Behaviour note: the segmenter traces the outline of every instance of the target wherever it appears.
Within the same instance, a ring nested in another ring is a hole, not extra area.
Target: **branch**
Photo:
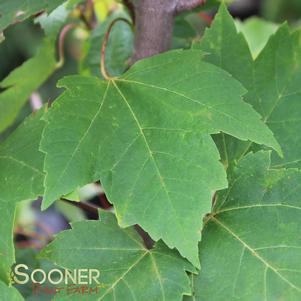
[[[169,50],[172,44],[172,40],[174,16],[179,13],[186,10],[190,10],[200,5],[204,4],[206,0],[139,0],[135,8],[135,16],[136,30],[135,39],[134,54],[130,61],[130,65],[141,59],[155,55]]]
[[[175,12],[176,14],[180,13],[184,11],[191,10],[199,6],[204,4],[207,1],[205,0],[179,0],[177,4]]]
[[[71,201],[67,199],[63,198],[61,198],[61,202],[62,201],[68,204],[79,208],[83,210],[84,211],[91,213],[94,215],[98,216],[98,210],[102,208],[100,208],[98,207],[88,203],[78,202]]]
[[[143,58],[152,56],[168,50],[170,49],[172,42],[173,24],[174,14],[178,0],[139,0],[136,6],[136,21],[135,19],[136,28],[134,54],[131,60],[131,64]]]

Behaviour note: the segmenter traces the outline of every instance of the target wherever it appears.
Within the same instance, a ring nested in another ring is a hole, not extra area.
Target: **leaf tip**
[[[45,211],[46,210],[52,205],[54,201],[53,201],[50,199],[45,195],[42,201],[41,206],[41,211]]]
[[[275,140],[273,144],[272,146],[271,144],[271,146],[282,159],[284,158],[284,155],[282,149],[280,145],[277,141],[278,140],[274,139]]]

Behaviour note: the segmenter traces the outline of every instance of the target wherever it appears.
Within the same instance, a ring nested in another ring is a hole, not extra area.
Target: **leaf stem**
[[[117,18],[112,21],[107,30],[103,41],[101,51],[101,55],[100,70],[103,77],[107,80],[111,80],[113,77],[110,76],[106,69],[105,64],[105,58],[106,48],[109,40],[110,34],[112,30],[114,25],[119,21],[127,23],[132,29],[133,25],[128,19],[124,18]]]
[[[68,32],[73,29],[77,26],[75,23],[71,23],[66,25],[62,28],[62,29],[59,36],[58,45],[58,53],[59,59],[56,65],[57,68],[61,68],[64,64],[65,60],[64,51],[64,46],[65,38]]]

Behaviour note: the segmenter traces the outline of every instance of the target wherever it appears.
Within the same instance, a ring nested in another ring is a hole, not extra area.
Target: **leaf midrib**
[[[88,127],[82,136],[71,155],[65,166],[63,170],[57,178],[54,185],[51,186],[55,187],[57,183],[59,183],[61,179],[62,179],[71,163],[74,157],[78,151],[81,145],[89,133],[89,131],[97,118],[101,112],[106,99],[110,84],[110,82],[108,82],[107,86],[103,95],[102,100],[99,107],[97,111],[93,117]],[[46,174],[45,181],[46,181],[47,176],[47,172]],[[48,190],[52,190],[50,189],[48,188]],[[47,187],[47,185],[44,186]],[[47,152],[46,155],[47,157]]]
[[[182,233],[183,237],[185,237],[184,228],[180,221],[182,219],[180,219],[172,201],[168,190],[163,177],[161,174],[160,170],[154,157],[147,140],[143,131],[143,129],[139,121],[126,98],[124,94],[123,94],[118,86],[114,80],[112,80],[112,82],[119,94],[126,104],[136,123],[142,137],[144,141],[149,154],[149,157],[153,163],[154,166],[156,170],[158,177],[167,197],[167,198],[176,217],[176,221],[178,224],[179,228],[178,228]]]
[[[238,241],[247,249],[248,249],[250,253],[263,263],[265,267],[270,269],[271,270],[280,278],[287,284],[294,289],[301,293],[301,288],[298,287],[291,282],[284,276],[273,266],[262,257],[255,249],[250,246],[242,239],[230,228],[225,224],[219,220],[216,216],[211,216],[210,219],[218,225],[225,230]]]
[[[116,81],[139,85],[160,90],[182,97],[188,101],[195,103],[198,105],[205,107],[206,109],[214,111],[220,114],[238,122],[244,125],[246,124],[238,118],[232,115],[230,115],[224,112],[217,109],[218,105],[219,106],[224,104],[219,104],[212,106],[203,103],[197,100],[177,91],[162,87],[157,85],[149,84],[143,82],[131,80],[124,79],[120,78],[115,80]],[[222,129],[216,128],[214,129],[219,131]],[[228,134],[233,135],[229,132],[224,132]],[[212,134],[216,133],[215,130]],[[248,105],[250,104],[246,103],[244,104]],[[252,129],[254,128],[249,128]]]
[[[132,270],[135,266],[139,264],[144,257],[150,252],[148,251],[146,251],[143,255],[138,258],[125,272],[118,278],[117,279],[104,293],[98,300],[99,301],[103,300],[103,299],[109,292],[113,290],[118,283]]]

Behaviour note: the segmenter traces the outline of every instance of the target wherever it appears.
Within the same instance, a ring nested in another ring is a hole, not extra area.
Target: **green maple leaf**
[[[208,54],[203,59],[222,68],[231,74],[235,78],[241,82],[248,91],[248,95],[244,95],[244,100],[248,101],[253,99],[254,91],[253,81],[254,83],[253,72],[254,64],[248,44],[242,33],[238,33],[235,22],[229,13],[225,5],[221,5],[219,10],[215,17],[213,22],[210,28],[206,30],[204,35],[200,41],[195,42],[192,48],[200,49],[206,52]],[[214,138],[219,147],[223,161],[226,166],[235,160],[240,159],[249,148],[250,144],[249,142],[242,142],[222,133],[222,134]]]
[[[56,8],[50,13],[49,14],[45,14],[45,13],[35,19],[35,23],[39,23],[46,35],[47,37],[52,36],[56,38],[61,29],[68,19],[69,15],[74,7],[76,5],[67,5],[69,2],[65,3],[64,3]],[[53,44],[56,44],[55,41],[52,41]]]
[[[238,33],[233,19],[227,11],[226,7],[222,5],[211,28],[207,30],[201,42],[194,46],[208,53],[205,60],[218,66],[229,72],[247,88],[248,94],[243,98],[255,108],[262,116],[264,121],[274,133],[283,150],[284,158],[272,154],[272,165],[280,167],[289,166],[301,167],[301,142],[297,134],[301,124],[298,112],[301,110],[301,104],[299,100],[301,93],[299,85],[301,78],[301,47],[299,42],[301,30],[291,33],[286,24],[282,25],[270,39],[260,54],[253,60],[247,43],[242,33]],[[218,141],[224,154],[224,161],[240,159],[254,146],[249,143],[242,143],[228,137],[222,137]]]
[[[9,287],[4,284],[4,283],[0,281],[0,292],[1,300],[16,301],[24,301],[23,297],[21,295],[18,291],[18,290],[13,287]]]
[[[253,60],[247,41],[241,32],[238,32],[236,27],[235,22],[229,13],[226,6],[222,4],[219,9],[210,28],[207,28],[203,37],[201,40],[194,43],[193,48],[203,50],[206,54],[204,60],[222,68],[228,72],[241,82],[248,92],[253,91],[253,84],[251,76],[253,68]]]
[[[0,4],[0,33],[7,27],[11,24],[22,21],[28,18],[32,15],[39,12],[43,11],[50,12],[61,4],[67,0],[33,0],[29,1],[19,0],[3,0]]]
[[[301,34],[301,30],[291,33],[287,24],[284,24],[270,40],[265,48],[255,62],[256,86],[256,92],[258,96],[254,105],[258,112],[263,116],[266,123],[272,130],[277,138],[283,149],[284,158],[282,158],[272,155],[272,165],[276,167],[301,167],[301,142],[298,135],[301,124],[301,120],[299,114],[301,107],[300,99],[301,95],[300,83],[301,79],[301,48],[300,44]]]
[[[101,285],[99,294],[84,295],[73,294],[65,296],[61,294],[56,296],[53,300],[113,300],[166,301],[181,301],[184,294],[191,295],[189,279],[185,271],[194,272],[194,268],[175,251],[171,251],[161,242],[157,243],[152,250],[145,249],[141,240],[134,229],[120,229],[113,214],[108,212],[101,212],[101,221],[84,221],[73,224],[72,229],[59,234],[54,241],[45,248],[39,256],[54,262],[59,266],[69,269],[78,269],[83,268],[97,269],[101,272],[99,280]]]
[[[43,194],[43,181],[44,177],[42,169],[43,168],[44,154],[38,151],[40,138],[45,123],[39,119],[44,112],[43,108],[36,114],[26,119],[22,125],[13,133],[10,136],[5,142],[0,145],[0,217],[2,221],[0,232],[0,279],[6,282],[9,282],[10,267],[15,262],[13,240],[13,229],[16,203],[21,201],[28,200],[32,200]]]
[[[66,87],[67,91],[59,97],[47,115],[47,123],[41,143],[41,150],[46,153],[45,164],[46,177],[43,208],[47,207],[57,198],[72,191],[77,187],[100,179],[108,198],[115,206],[119,224],[123,226],[128,226],[138,223],[156,240],[162,239],[171,247],[177,247],[181,254],[198,266],[197,243],[200,239],[201,216],[210,211],[213,192],[227,186],[225,171],[219,160],[219,154],[209,134],[223,131],[242,139],[249,139],[258,143],[263,143],[281,151],[271,132],[260,120],[260,116],[247,104],[242,101],[241,96],[245,91],[242,86],[225,72],[218,68],[202,61],[200,51],[189,51],[174,51],[153,57],[139,62],[120,78],[107,81],[102,81],[94,77],[72,76],[61,81],[60,85]]]
[[[249,153],[239,164],[230,183],[230,188],[219,197],[213,211],[208,217],[203,232],[203,237],[200,246],[200,256],[202,264],[202,270],[198,276],[193,277],[194,287],[194,300],[222,301],[227,300],[242,300],[246,301],[269,300],[300,300],[301,294],[301,241],[300,237],[301,221],[300,199],[301,191],[301,172],[296,169],[270,169],[270,153],[261,151],[255,154]]]
[[[40,50],[35,57],[31,58],[22,65],[14,70],[0,83],[0,87],[5,89],[0,95],[0,132],[4,130],[12,124],[18,115],[20,110],[34,91],[41,86],[44,81],[53,73],[56,68],[55,51],[53,45],[55,39],[45,39]]]

